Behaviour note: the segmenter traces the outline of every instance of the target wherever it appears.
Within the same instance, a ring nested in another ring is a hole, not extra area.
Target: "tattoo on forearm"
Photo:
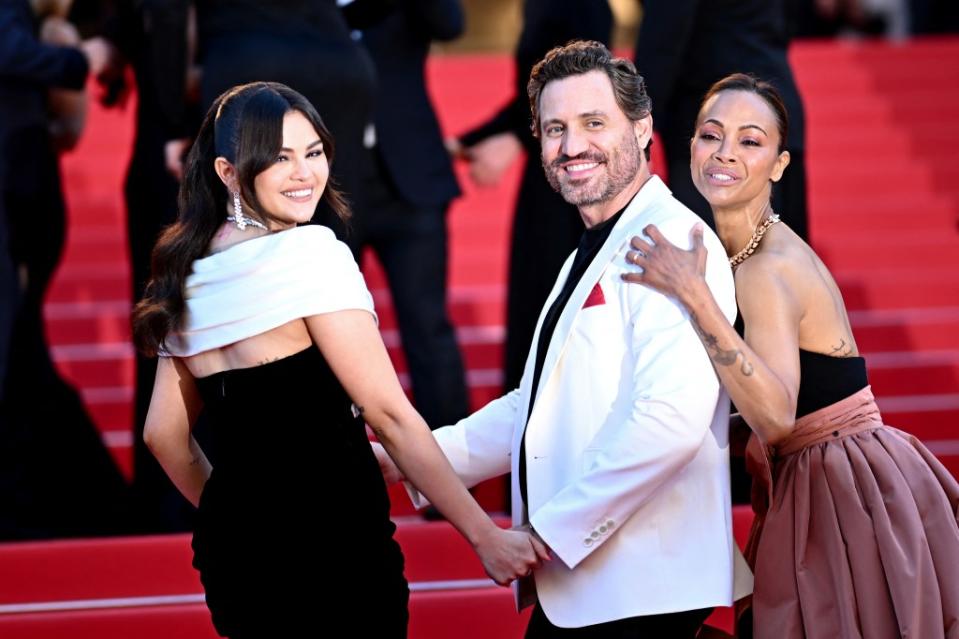
[[[840,357],[850,357],[853,352],[851,344],[847,344],[845,340],[841,338],[838,346],[833,347],[830,353],[831,356]]]
[[[741,350],[737,349],[726,350],[721,348],[715,335],[709,333],[702,329],[695,315],[691,315],[692,325],[700,337],[711,359],[718,364],[724,366],[732,366],[741,358],[740,372],[745,376],[752,376],[754,369],[752,364],[747,360]]]

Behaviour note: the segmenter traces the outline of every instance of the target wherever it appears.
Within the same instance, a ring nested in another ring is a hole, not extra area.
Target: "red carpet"
[[[800,43],[792,56],[807,110],[810,223],[815,246],[836,275],[849,308],[856,338],[869,366],[871,382],[887,421],[921,437],[955,474],[959,474],[959,252],[959,164],[951,157],[959,142],[959,38],[900,43]],[[79,387],[119,466],[130,472],[132,365],[128,323],[129,299],[121,184],[131,137],[131,104],[125,114],[92,109],[88,132],[79,148],[62,162],[71,217],[68,247],[46,307],[48,334],[60,369]],[[114,541],[96,550],[84,546],[32,547],[0,547],[0,604],[198,593],[183,540],[150,540]],[[493,190],[478,190],[462,175],[465,194],[451,209],[451,308],[468,364],[473,403],[476,408],[498,394],[509,223],[518,174],[514,169],[507,184]],[[0,613],[0,634],[4,637],[212,637],[203,605],[190,600],[64,612]],[[508,594],[499,589],[468,588],[414,594],[411,637],[518,637],[523,622],[511,612]],[[435,58],[428,69],[445,129],[454,133],[480,120],[506,98],[511,86],[511,65],[506,57],[460,57]],[[430,543],[408,545],[412,579],[428,582],[472,575],[465,549],[439,553],[429,544],[457,544],[444,524]],[[385,338],[400,372],[405,368],[382,274],[371,259],[365,268],[382,320]],[[83,570],[72,572],[63,558],[73,553],[79,563],[96,556]],[[499,507],[499,491],[493,487],[482,496],[487,507]],[[396,499],[396,513],[410,512],[406,499]],[[130,581],[157,584],[155,590],[144,591]],[[415,531],[405,523],[401,534],[412,540]],[[147,553],[137,544],[153,544]]]

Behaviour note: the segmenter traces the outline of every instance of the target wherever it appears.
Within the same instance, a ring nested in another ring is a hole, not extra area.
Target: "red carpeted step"
[[[192,568],[188,534],[131,538],[0,544],[0,605],[0,633],[5,639],[62,636],[103,639],[134,637],[209,637],[209,620],[196,572]],[[410,638],[428,639],[449,637],[521,637],[529,611],[517,616],[510,590],[488,586],[477,558],[467,544],[449,524],[401,521],[396,533],[407,560],[406,574],[412,585]],[[734,509],[734,527],[740,546],[744,543],[752,516],[745,506]],[[730,612],[722,608],[711,619],[712,624],[728,628]]]
[[[850,318],[857,344],[862,352],[901,351],[959,350],[959,306],[948,307],[890,310],[869,310],[850,313]]]
[[[0,631],[5,639],[49,639],[53,637],[68,637],[72,639],[169,639],[215,639],[217,635],[211,624],[206,606],[202,603],[177,603],[181,598],[172,598],[172,604],[159,601],[152,605],[131,605],[127,607],[108,607],[92,610],[72,610],[0,615]],[[485,587],[434,591],[414,591],[410,596],[409,639],[446,639],[454,636],[458,639],[519,639],[523,637],[531,609],[516,613],[512,592],[502,588]],[[708,625],[730,631],[732,624],[732,610],[721,607],[707,621]],[[116,602],[117,606],[139,603],[135,601]],[[371,602],[370,611],[375,615],[375,603]],[[196,601],[198,596],[182,598]]]
[[[175,603],[85,611],[50,612],[19,615],[0,615],[0,633],[6,639],[49,639],[53,637],[69,637],[73,639],[167,639],[214,639],[218,636],[210,623],[208,611],[203,603]],[[522,638],[530,611],[520,615],[515,612],[512,596],[508,590],[490,587],[434,592],[416,592],[411,595],[409,634],[410,639],[443,639],[454,636],[459,639]],[[370,613],[375,614],[375,602],[370,603]]]
[[[915,353],[904,352],[896,353],[881,353],[867,354],[866,359],[870,381],[877,397],[905,395],[932,395],[947,394],[959,388],[959,351],[950,351],[946,350]]]
[[[116,607],[92,610],[46,611],[27,614],[0,614],[0,635],[7,639],[50,639],[54,638],[85,639],[171,639],[217,639],[219,635],[214,630],[205,604],[200,599],[200,603],[183,603],[163,605],[145,605],[122,608]]]
[[[30,602],[152,596],[202,592],[198,576],[191,564],[192,554],[189,534],[0,544],[0,573],[5,577],[0,582],[0,605]],[[466,541],[446,522],[427,522],[415,518],[399,520],[396,536],[407,559],[405,573],[411,582],[474,579],[483,578],[485,574],[479,561]],[[506,527],[510,524],[504,517],[496,517],[497,524]]]
[[[861,233],[854,237],[826,238],[817,242],[816,251],[832,271],[841,272],[868,263],[877,268],[899,268],[910,262],[916,262],[906,256],[922,256],[921,266],[933,277],[938,278],[939,274],[959,271],[959,240],[941,232],[928,231],[912,232],[904,231],[896,234]]]
[[[841,289],[848,309],[852,311],[875,308],[898,309],[922,307],[928,308],[954,306],[959,297],[959,272],[938,272],[932,273],[928,270],[909,266],[905,266],[901,268],[847,269],[834,274]]]

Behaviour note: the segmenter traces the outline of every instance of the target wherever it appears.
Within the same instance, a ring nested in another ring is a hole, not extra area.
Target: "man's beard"
[[[641,168],[641,157],[642,151],[634,134],[631,130],[622,137],[620,145],[608,156],[599,152],[585,152],[573,157],[562,154],[551,163],[543,162],[546,178],[553,189],[560,193],[568,203],[580,207],[595,205],[612,199],[631,183]],[[565,172],[561,165],[572,160],[579,160],[585,162],[598,162],[605,166],[605,172],[583,184],[575,184],[561,180],[560,175]]]

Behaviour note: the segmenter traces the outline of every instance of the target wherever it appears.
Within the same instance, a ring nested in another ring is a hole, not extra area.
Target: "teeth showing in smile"
[[[725,174],[717,173],[713,173],[709,174],[710,178],[721,181],[731,181],[735,179],[733,177]]]
[[[312,193],[312,189],[302,189],[304,190],[291,191],[283,192],[283,195],[290,198],[301,198],[310,196]]]
[[[566,172],[573,173],[586,171],[598,166],[598,162],[591,162],[589,163],[585,163],[565,166]]]

